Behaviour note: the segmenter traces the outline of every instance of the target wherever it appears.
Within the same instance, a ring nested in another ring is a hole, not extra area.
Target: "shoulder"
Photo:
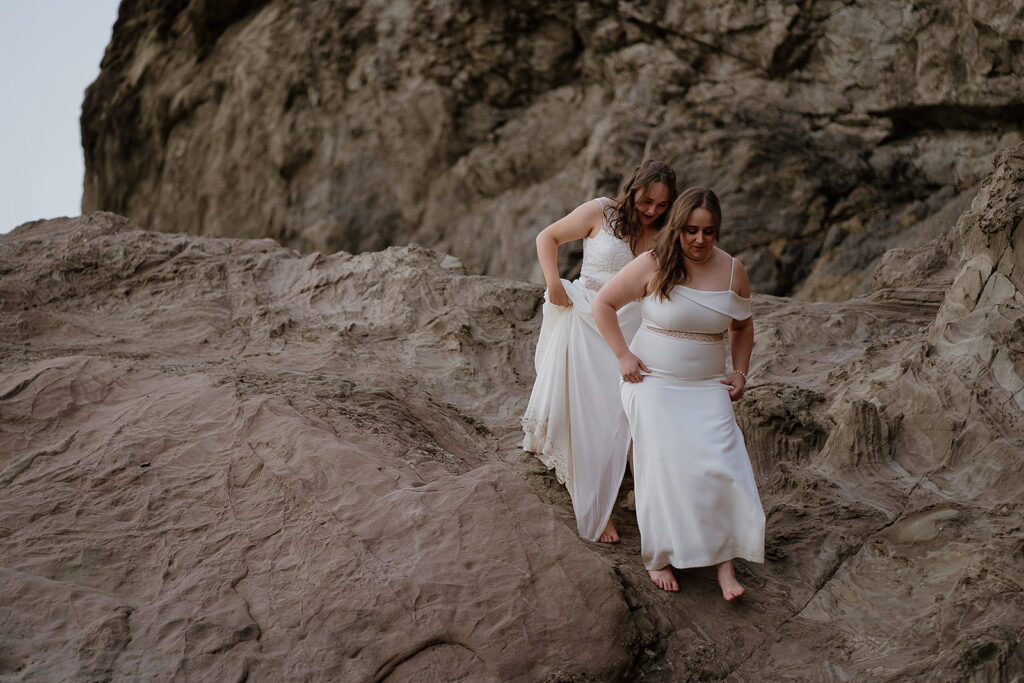
[[[591,201],[597,202],[600,207],[601,213],[603,217],[606,221],[614,217],[618,208],[616,203],[614,200],[607,197],[599,197]]]
[[[657,270],[658,266],[658,261],[652,250],[648,250],[636,256],[625,268],[629,268],[632,272],[652,272]]]
[[[617,201],[608,197],[598,197],[595,201],[599,202],[602,208],[602,211],[607,220],[613,218],[618,214],[619,205]]]
[[[581,215],[591,228],[587,237],[594,237],[609,224],[615,213],[615,205],[614,201],[605,197],[599,197],[590,200],[584,203],[577,208]]]
[[[560,219],[549,225],[541,231],[541,235],[552,236],[559,245],[570,241],[595,236],[602,226],[602,206],[599,200],[593,199],[581,204]]]
[[[600,197],[586,201],[574,210],[589,220],[599,227],[603,218],[606,214],[606,210],[612,205],[612,202],[606,198]]]
[[[654,284],[657,279],[660,268],[657,257],[653,250],[647,250],[636,257],[631,265],[636,267],[637,277],[643,281],[643,295],[646,296],[654,293]]]
[[[653,277],[657,272],[659,268],[657,257],[652,250],[648,250],[635,257],[628,267],[634,272],[646,279]]]

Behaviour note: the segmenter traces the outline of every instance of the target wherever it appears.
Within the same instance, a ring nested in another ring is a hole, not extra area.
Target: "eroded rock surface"
[[[617,579],[531,487],[519,472],[506,464],[496,425],[512,430],[521,402],[514,391],[531,362],[527,346],[536,328],[537,288],[523,283],[470,276],[442,267],[442,254],[407,248],[364,256],[300,256],[271,242],[196,238],[146,232],[110,213],[31,225],[4,237],[3,264],[2,490],[3,644],[6,672],[30,678],[226,678],[372,680],[400,671],[407,680],[441,679],[452,665],[470,680],[540,680],[567,670],[597,678],[615,677],[629,664],[628,647],[635,636]],[[602,654],[585,646],[594,636],[606,644]]]
[[[722,601],[711,569],[682,572],[676,596],[657,591],[641,566],[635,520],[625,505],[614,513],[624,543],[611,548],[576,538],[567,493],[538,462],[518,449],[519,417],[528,397],[539,314],[539,286],[470,273],[452,256],[412,246],[364,254],[302,255],[267,240],[208,238],[143,231],[125,219],[105,213],[25,225],[0,240],[0,673],[13,680],[142,678],[400,680],[836,680],[939,679],[1012,680],[1024,675],[1024,477],[1021,221],[1024,214],[1024,144],[1002,152],[967,210],[928,245],[889,250],[873,275],[871,293],[838,304],[756,296],[756,344],[751,385],[737,408],[768,515],[766,564],[738,567],[749,593],[738,606]]]
[[[999,0],[765,2],[613,3],[594,0],[481,4],[462,0],[251,2],[125,0],[98,79],[87,92],[82,118],[86,171],[83,211],[112,210],[154,230],[275,239],[303,251],[364,251],[413,242],[453,253],[473,272],[536,279],[533,239],[536,231],[593,195],[616,192],[624,176],[643,157],[659,157],[678,167],[680,185],[708,185],[720,192],[727,208],[726,245],[744,258],[757,291],[834,301],[869,291],[873,264],[888,248],[914,246],[941,235],[973,196],[996,151],[1021,141],[1024,112],[1024,7]]]
[[[1024,615],[1024,505],[1024,406],[1020,403],[1024,360],[1020,343],[1024,305],[1019,265],[1024,243],[1024,144],[1002,152],[973,202],[948,234],[916,250],[895,250],[887,253],[875,275],[873,293],[841,304],[806,304],[771,299],[758,308],[756,371],[761,383],[737,411],[749,434],[762,434],[775,425],[776,453],[794,455],[780,463],[763,444],[758,457],[772,494],[766,498],[772,549],[803,576],[794,593],[809,599],[737,672],[751,678],[768,668],[778,677],[809,677],[814,679],[1013,678],[1024,666],[1019,623]],[[814,667],[792,661],[797,648],[811,647],[818,659]],[[824,516],[830,521],[814,528],[805,521]]]

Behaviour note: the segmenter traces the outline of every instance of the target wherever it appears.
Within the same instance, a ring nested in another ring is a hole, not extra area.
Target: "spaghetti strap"
[[[730,281],[729,285],[728,290],[732,291],[732,287],[734,275],[735,257],[732,257],[730,268]]]

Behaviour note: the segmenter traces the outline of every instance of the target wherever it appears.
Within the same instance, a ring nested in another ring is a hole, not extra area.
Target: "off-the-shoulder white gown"
[[[732,319],[745,319],[751,316],[750,300],[730,291],[702,291],[678,285],[664,301],[653,295],[641,299],[642,323],[629,348],[652,371],[638,383],[621,383],[621,395],[633,437],[633,473],[642,558],[648,569],[708,566],[736,558],[764,562],[765,519],[744,440],[735,419],[727,387],[719,381],[725,377],[726,348],[724,335]]]
[[[585,238],[580,278],[572,282],[563,279],[562,283],[572,303],[571,307],[558,307],[546,301],[543,307],[543,319],[535,357],[536,378],[527,409],[522,420],[525,436],[522,446],[551,468],[570,493],[580,536],[592,541],[597,540],[608,522],[624,474],[630,437],[628,425],[620,398],[618,361],[598,331],[591,310],[591,304],[600,288],[634,258],[628,244],[614,235],[606,217],[600,230],[593,238]],[[641,323],[638,302],[632,302],[619,311],[619,324],[628,343]],[[610,212],[611,200],[603,199],[606,215]]]

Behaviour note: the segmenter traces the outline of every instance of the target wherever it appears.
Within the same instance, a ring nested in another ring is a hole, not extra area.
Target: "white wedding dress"
[[[638,383],[621,382],[621,395],[633,437],[633,473],[642,558],[647,569],[711,566],[736,557],[763,563],[765,519],[743,437],[737,425],[724,377],[726,354],[725,333],[732,319],[742,320],[751,316],[750,300],[730,291],[701,291],[678,285],[664,301],[653,295],[641,299],[642,325],[630,344],[631,351],[652,371]]]
[[[536,379],[522,423],[525,434],[523,447],[552,469],[570,493],[580,536],[592,541],[597,540],[608,522],[624,474],[630,438],[629,429],[620,398],[618,361],[598,331],[592,315],[591,304],[600,288],[634,258],[628,243],[615,237],[607,220],[612,200],[602,199],[607,214],[600,230],[593,238],[585,238],[580,278],[572,282],[563,279],[562,283],[572,303],[571,307],[558,307],[546,301],[543,306],[543,319],[535,357]],[[638,302],[632,302],[619,311],[619,324],[628,343],[641,323]]]

